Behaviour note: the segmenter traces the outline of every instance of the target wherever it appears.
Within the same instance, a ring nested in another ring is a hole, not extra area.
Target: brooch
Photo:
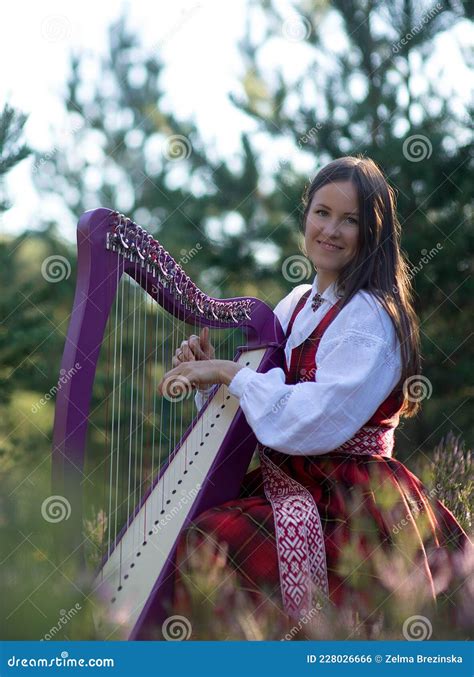
[[[324,300],[322,296],[318,293],[315,293],[315,294],[312,299],[311,303],[311,307],[314,312],[316,312],[319,307],[323,304]]]

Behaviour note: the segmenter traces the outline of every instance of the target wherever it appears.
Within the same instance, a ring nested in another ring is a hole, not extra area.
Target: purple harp
[[[109,639],[162,639],[161,624],[172,612],[171,601],[176,543],[184,527],[202,511],[236,497],[257,443],[235,398],[228,393],[226,386],[215,386],[199,413],[189,392],[160,398],[155,386],[162,374],[171,368],[171,357],[182,338],[190,335],[190,328],[205,326],[244,337],[241,346],[230,346],[230,359],[261,372],[282,364],[284,339],[282,328],[270,307],[256,298],[215,299],[202,293],[165,249],[145,230],[118,212],[102,208],[83,213],[77,226],[78,268],[75,297],[61,365],[62,384],[57,394],[53,438],[52,464],[54,494],[64,496],[71,505],[70,518],[64,522],[61,544],[66,556],[82,552],[90,539],[84,525],[91,502],[98,509],[94,489],[100,485],[98,470],[103,469],[104,502],[101,514],[102,533],[93,587],[103,602]],[[99,407],[106,407],[104,433],[93,425],[92,414]],[[178,409],[186,409],[190,424],[183,430]],[[106,373],[97,365],[108,354]],[[98,447],[97,452],[89,471],[88,459]]]

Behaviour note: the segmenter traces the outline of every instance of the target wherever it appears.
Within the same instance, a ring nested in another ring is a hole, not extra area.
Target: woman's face
[[[308,213],[305,226],[305,243],[307,254],[318,272],[333,280],[337,279],[338,273],[354,256],[357,250],[359,234],[358,198],[356,189],[352,182],[348,181],[325,184],[314,193]],[[325,241],[338,246],[329,249],[324,246]]]

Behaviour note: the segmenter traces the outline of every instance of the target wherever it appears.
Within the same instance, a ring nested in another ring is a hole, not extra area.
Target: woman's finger
[[[200,346],[203,352],[208,352],[209,348],[209,328],[207,327],[203,327],[200,333],[199,342],[200,342]]]
[[[196,359],[187,341],[182,343],[181,347],[182,353],[182,357],[183,361],[193,361]]]
[[[204,326],[200,333],[199,340],[200,348],[204,353],[207,359],[214,359],[215,351],[209,339],[209,328]]]
[[[187,340],[183,340],[179,348],[175,352],[175,356],[182,362],[191,361],[195,359],[192,352],[189,348]]]
[[[201,349],[199,341],[199,337],[196,335],[191,335],[188,340],[188,344],[192,351],[196,359],[199,360],[207,359],[207,356]]]

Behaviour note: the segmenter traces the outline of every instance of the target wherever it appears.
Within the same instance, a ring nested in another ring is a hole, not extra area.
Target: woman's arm
[[[229,392],[238,398],[242,409],[250,426],[261,443],[283,453],[298,455],[323,454],[335,449],[348,440],[368,421],[399,381],[401,370],[400,353],[394,330],[391,338],[384,338],[352,329],[346,329],[344,333],[326,347],[323,359],[318,360],[317,382],[305,382],[294,385],[286,385],[283,369],[272,369],[264,374],[257,373],[246,367],[239,371],[229,385]]]
[[[299,299],[312,285],[307,284],[303,284],[296,287],[278,303],[273,312],[277,316],[284,331],[286,330],[289,321],[292,313]],[[195,403],[199,412],[207,400],[212,389],[212,386],[206,389],[197,389],[195,396]],[[236,369],[234,370],[227,364],[223,376],[223,382],[228,386],[239,369],[236,364]]]

